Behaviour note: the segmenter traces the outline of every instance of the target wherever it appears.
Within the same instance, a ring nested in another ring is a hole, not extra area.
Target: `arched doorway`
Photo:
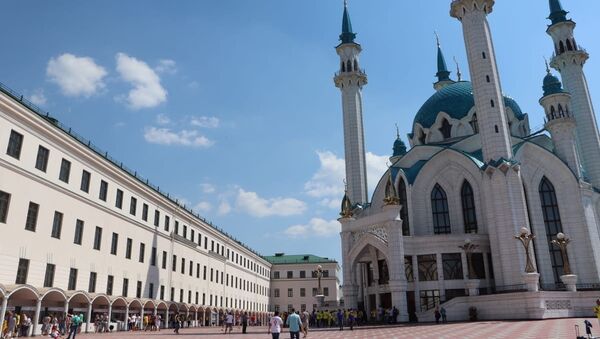
[[[109,297],[103,294],[98,294],[93,297],[91,304],[92,304],[92,315],[90,320],[94,325],[94,330],[95,332],[108,330],[102,325],[106,319],[110,320],[112,316],[111,311],[112,311]]]
[[[111,303],[111,319],[109,326],[112,325],[114,330],[123,331],[127,329],[127,316],[128,310],[127,308],[128,304],[125,298],[121,297],[116,297],[118,298],[113,299]]]
[[[7,290],[7,299],[6,316],[15,316],[18,314],[22,315],[24,314],[32,319],[32,328],[30,331],[32,336],[39,334],[41,319],[40,315],[41,309],[41,299],[38,291],[34,287],[27,285],[19,285],[12,290]]]
[[[165,302],[160,301],[156,306],[157,313],[158,325],[159,329],[162,328],[168,328],[168,322],[166,321],[168,306]]]
[[[84,315],[85,331],[87,333],[93,330],[91,326],[92,322],[91,303],[90,298],[86,292],[82,291],[73,291],[67,299],[69,307],[69,313],[73,314]],[[82,329],[83,332],[83,326]]]
[[[139,329],[141,324],[140,320],[143,313],[143,306],[142,302],[138,299],[133,299],[128,306],[128,321],[127,330],[132,330]]]

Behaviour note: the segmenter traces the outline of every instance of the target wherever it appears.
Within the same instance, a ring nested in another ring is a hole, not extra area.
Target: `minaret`
[[[367,82],[367,76],[359,67],[359,55],[362,49],[354,40],[357,34],[353,33],[346,1],[345,1],[343,15],[342,32],[340,36],[341,43],[336,47],[336,51],[340,58],[340,70],[335,75],[334,80],[336,87],[341,88],[342,98],[346,175],[348,187],[348,197],[354,203],[365,205],[368,201],[366,163],[362,114],[362,88]]]
[[[490,28],[486,16],[493,11],[494,0],[453,0],[451,7],[451,15],[461,21],[467,53],[475,102],[475,106],[479,123],[479,134],[481,139],[484,162],[494,161],[512,158],[511,137],[508,127],[504,103]]]
[[[539,279],[539,275],[523,277],[525,258],[525,250],[515,241],[510,241],[521,227],[529,227],[525,197],[519,164],[513,159],[510,134],[507,122],[504,103],[490,28],[486,16],[492,12],[495,0],[452,0],[450,14],[461,22],[464,36],[473,88],[475,107],[479,121],[479,132],[484,160],[486,164],[485,173],[482,177],[482,195],[490,198],[483,201],[489,214],[487,220],[496,286],[513,285]]]
[[[583,67],[590,55],[578,45],[574,37],[575,22],[566,18],[567,12],[563,8],[559,0],[550,0],[550,16],[551,24],[546,31],[553,39],[555,50],[551,63],[552,67],[560,72],[564,84],[565,90],[571,94],[571,111],[575,119],[577,146],[583,167],[593,186],[600,188],[600,139],[595,115]]]
[[[547,74],[544,79],[543,86],[544,94],[539,102],[544,108],[547,121],[544,128],[550,132],[553,142],[556,155],[568,165],[578,179],[581,177],[580,163],[577,150],[575,134],[576,124],[571,111],[571,95],[562,89],[562,85],[559,79],[551,74],[547,66]]]
[[[437,33],[435,33],[436,37],[437,47],[437,68],[438,70],[436,74],[438,81],[434,83],[434,89],[437,91],[449,84],[453,84],[455,82],[450,79],[450,71],[448,71],[447,65],[442,51],[440,42],[439,37]]]

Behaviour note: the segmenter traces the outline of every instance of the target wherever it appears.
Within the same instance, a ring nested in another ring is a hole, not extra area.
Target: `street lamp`
[[[322,295],[321,280],[323,273],[323,269],[321,265],[317,265],[317,266],[316,270],[315,270],[318,281],[318,291],[317,295]]]
[[[552,244],[553,244],[559,247],[563,261],[563,270],[565,275],[570,275],[571,273],[568,257],[567,252],[567,246],[570,242],[570,239],[566,237],[565,233],[560,232],[556,235],[556,239],[552,240]]]
[[[463,246],[457,246],[460,248],[464,251],[467,257],[468,267],[469,272],[468,273],[468,278],[471,279],[476,279],[474,272],[472,260],[472,255],[473,251],[480,247],[479,246],[472,243],[471,239],[467,238],[465,241]]]
[[[526,260],[525,273],[535,273],[536,270],[531,259],[529,250],[530,246],[529,245],[531,241],[535,238],[535,235],[531,234],[526,227],[521,227],[519,235],[515,236],[515,240],[516,239],[520,240],[523,245],[525,250]]]

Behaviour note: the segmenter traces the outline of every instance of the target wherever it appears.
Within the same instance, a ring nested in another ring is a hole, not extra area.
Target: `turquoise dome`
[[[437,117],[440,112],[445,112],[452,118],[460,120],[467,116],[470,110],[475,106],[472,85],[470,81],[462,81],[445,86],[430,97],[423,105],[416,115],[413,124],[413,133],[416,124],[418,123],[424,128],[430,128],[435,122]],[[524,115],[516,102],[510,97],[504,96],[505,105],[513,111],[517,119],[524,120]]]
[[[544,96],[545,96],[558,93],[562,93],[565,91],[563,91],[561,82],[557,77],[553,75],[548,71],[547,75],[544,77],[543,84]]]
[[[407,153],[407,149],[405,144],[404,143],[398,136],[394,143],[393,148],[393,156],[403,156]]]

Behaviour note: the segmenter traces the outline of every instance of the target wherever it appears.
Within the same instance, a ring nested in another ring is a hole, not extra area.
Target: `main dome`
[[[429,128],[434,124],[439,113],[444,112],[448,114],[451,118],[459,120],[467,116],[470,110],[475,106],[472,85],[470,81],[461,81],[446,86],[435,93],[425,102],[416,115],[413,124],[413,132],[416,124],[418,123],[424,128]],[[511,108],[515,116],[519,120],[524,120],[524,115],[515,100],[505,95],[504,100],[506,106]]]

